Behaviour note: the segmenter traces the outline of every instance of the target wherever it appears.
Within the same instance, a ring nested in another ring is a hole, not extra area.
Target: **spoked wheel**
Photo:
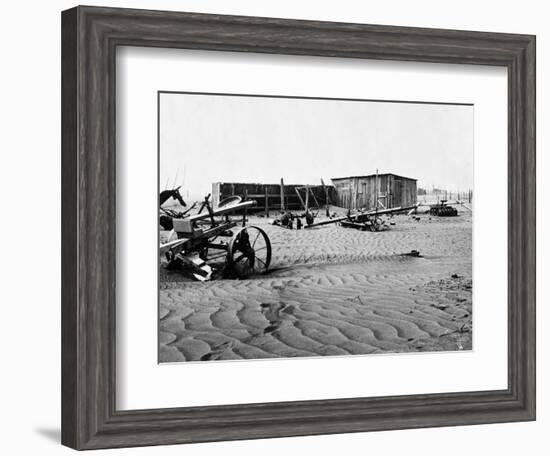
[[[255,226],[249,226],[243,228],[236,233],[230,241],[227,256],[227,262],[230,270],[239,278],[245,278],[255,274],[262,274],[268,271],[271,259],[271,244],[267,235],[263,230]]]

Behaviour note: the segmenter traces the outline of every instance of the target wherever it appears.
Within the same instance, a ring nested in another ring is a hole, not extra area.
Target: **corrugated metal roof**
[[[371,178],[376,176],[376,174],[371,174],[369,175],[361,175],[342,177],[331,178],[332,181],[344,180],[345,179],[368,178]],[[394,174],[395,173],[378,173],[378,176],[386,176],[391,175],[398,178],[402,179],[409,180],[417,181],[417,179],[407,177]]]

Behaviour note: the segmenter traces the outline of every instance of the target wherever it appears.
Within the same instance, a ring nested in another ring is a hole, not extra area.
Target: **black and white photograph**
[[[472,350],[472,240],[474,112],[473,104],[321,98],[218,93],[158,92],[159,212],[159,363],[234,360]]]
[[[464,1],[444,4],[435,0],[367,2],[216,0],[103,0],[97,5],[35,0],[4,3],[3,39],[2,224],[2,455],[68,456],[74,451],[94,451],[91,456],[264,456],[372,454],[386,456],[464,456],[488,447],[496,456],[541,455],[548,446],[550,423],[550,314],[545,279],[550,273],[550,170],[550,89],[550,16],[546,2]]]

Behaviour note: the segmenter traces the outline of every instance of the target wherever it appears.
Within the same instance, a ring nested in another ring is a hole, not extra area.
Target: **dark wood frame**
[[[535,36],[322,22],[91,7],[79,7],[62,12],[62,443],[77,449],[85,449],[243,439],[533,420],[535,416]],[[504,390],[457,393],[184,408],[118,411],[115,405],[115,48],[122,45],[339,57],[504,66],[508,69],[509,120],[508,171],[509,324],[508,388]]]

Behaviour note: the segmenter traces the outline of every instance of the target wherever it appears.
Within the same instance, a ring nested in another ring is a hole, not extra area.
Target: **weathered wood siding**
[[[277,184],[216,182],[212,184],[212,200],[214,207],[218,206],[219,202],[228,197],[235,196],[248,197],[246,198],[254,200],[258,203],[253,210],[261,210],[265,211],[267,198],[269,210],[277,211],[281,210],[281,185]],[[336,204],[337,198],[335,189],[331,184],[324,187],[320,186],[309,186],[310,191],[309,200],[309,207],[313,208],[327,204],[325,189],[328,191],[328,203],[332,204]],[[303,210],[303,205],[296,191],[297,187],[304,201],[305,201],[305,184],[284,184],[284,205],[285,209],[294,210]]]
[[[332,179],[336,192],[336,196],[337,205],[345,208],[354,209],[366,208],[367,209],[374,209],[376,206],[376,184],[377,180],[376,176],[356,176],[358,177],[339,178]],[[414,205],[417,201],[417,185],[416,180],[391,174],[380,174],[378,177],[378,190],[379,200],[384,206],[388,208],[400,206],[405,207]]]

